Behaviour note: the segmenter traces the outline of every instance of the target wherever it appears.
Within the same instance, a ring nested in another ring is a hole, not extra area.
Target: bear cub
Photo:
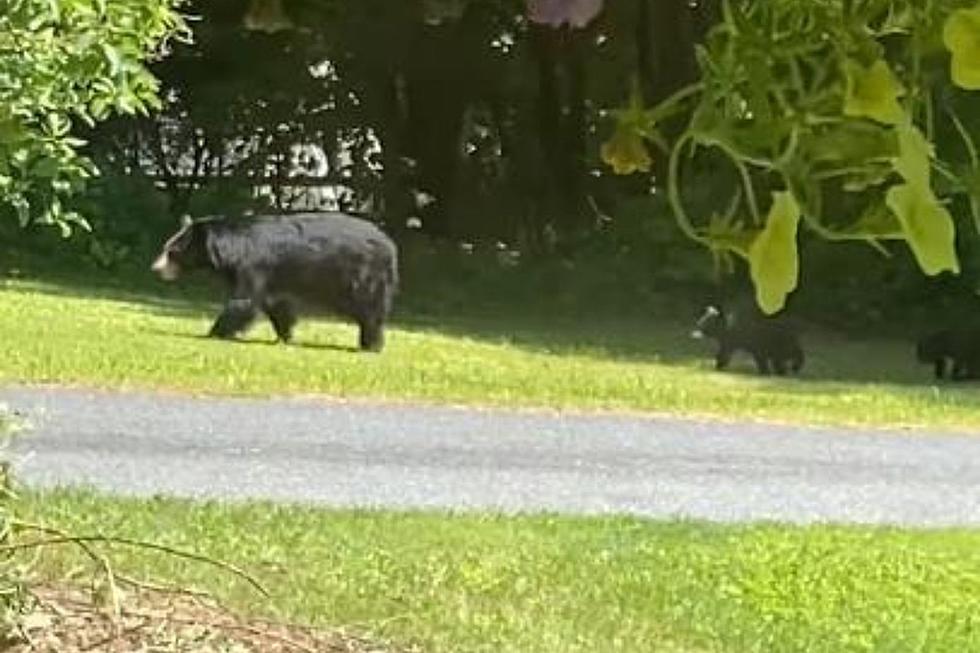
[[[980,379],[980,328],[971,329],[967,328],[954,329],[950,328],[936,331],[924,336],[916,342],[916,357],[919,362],[933,365],[935,378],[940,380],[946,378],[956,381]]]
[[[802,369],[805,358],[796,329],[783,320],[772,318],[761,318],[743,322],[737,321],[717,306],[710,305],[698,320],[691,335],[696,338],[711,338],[717,341],[716,369],[721,370],[726,368],[735,352],[740,350],[749,353],[753,358],[759,373],[765,375],[774,372],[778,375],[784,375],[789,371],[797,373]]]

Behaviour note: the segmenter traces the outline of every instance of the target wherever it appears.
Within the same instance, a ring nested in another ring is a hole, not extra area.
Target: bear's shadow
[[[146,329],[145,331],[151,334],[197,341],[212,341],[235,346],[255,346],[280,347],[287,350],[293,348],[324,351],[335,351],[354,354],[362,352],[359,348],[354,346],[347,346],[330,343],[315,343],[292,340],[289,344],[284,344],[276,340],[243,338],[225,339],[214,338],[204,334],[175,333],[171,331],[156,329]]]

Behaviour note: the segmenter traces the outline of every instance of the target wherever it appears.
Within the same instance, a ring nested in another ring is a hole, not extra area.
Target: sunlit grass
[[[352,325],[322,320],[301,322],[295,346],[274,346],[272,330],[262,321],[241,344],[203,339],[216,307],[179,298],[161,299],[116,292],[88,295],[53,286],[7,280],[0,288],[0,382],[77,384],[121,388],[158,388],[204,393],[328,395],[338,397],[522,407],[643,411],[737,419],[745,418],[825,424],[918,425],[963,429],[980,427],[980,392],[968,385],[932,385],[928,368],[915,363],[908,343],[888,341],[851,342],[807,333],[808,362],[803,379],[764,379],[756,376],[748,359],[740,358],[734,374],[713,371],[709,345],[688,339],[689,325],[675,319],[544,319],[503,312],[487,317],[430,313],[397,316],[381,356],[355,352],[356,332]]]
[[[273,591],[266,602],[241,580],[207,566],[125,548],[115,548],[112,559],[118,570],[210,590],[246,612],[329,627],[350,626],[432,653],[542,653],[754,651],[798,653],[903,652],[963,653],[980,649],[980,532],[926,531],[848,527],[729,526],[619,518],[516,517],[322,510],[267,505],[196,504],[169,500],[121,500],[77,491],[29,494],[17,510],[24,518],[57,524],[79,534],[99,533],[148,539],[244,566]],[[53,580],[85,568],[85,559],[68,547],[58,547],[40,558],[40,575]]]

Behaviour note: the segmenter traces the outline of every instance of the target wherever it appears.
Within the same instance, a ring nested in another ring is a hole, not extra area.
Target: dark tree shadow
[[[689,334],[698,310],[693,303],[665,297],[659,314],[647,317],[610,315],[599,312],[579,315],[549,313],[546,300],[535,311],[522,307],[481,307],[475,304],[464,310],[428,305],[422,309],[408,297],[400,296],[390,326],[393,331],[437,334],[511,346],[529,351],[558,356],[574,355],[601,360],[665,364],[681,368],[713,370],[714,344],[692,339]],[[883,384],[914,387],[968,388],[976,384],[957,382],[936,382],[929,367],[916,363],[911,342],[870,338],[858,339],[807,325],[803,338],[808,360],[800,376],[762,377],[805,393],[807,384],[796,384],[797,378],[810,382]],[[63,275],[25,275],[14,280],[47,295],[130,302],[149,312],[166,317],[213,319],[220,309],[225,291],[215,280],[205,275],[189,275],[173,285],[164,283],[141,271],[119,277],[83,275],[71,279]],[[301,335],[287,346],[272,341],[246,338],[226,341],[235,346],[284,346],[310,350],[325,350],[359,353],[358,347],[305,341]],[[728,370],[713,373],[759,378],[750,357],[739,353]],[[153,334],[183,338],[206,339],[206,334],[194,335],[152,329]],[[303,321],[319,321],[323,316],[308,316]],[[1,289],[9,278],[0,276]]]

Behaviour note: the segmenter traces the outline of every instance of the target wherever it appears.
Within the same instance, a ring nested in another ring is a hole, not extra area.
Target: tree
[[[168,40],[173,37],[189,38],[189,32],[176,10],[177,0],[0,0],[0,212],[14,215],[22,226],[35,223],[58,225],[68,234],[72,224],[86,227],[84,218],[65,208],[64,199],[77,192],[96,171],[91,162],[78,151],[85,144],[71,132],[78,121],[91,126],[114,113],[131,114],[144,113],[159,106],[158,83],[142,64],[145,60],[165,54]]]

